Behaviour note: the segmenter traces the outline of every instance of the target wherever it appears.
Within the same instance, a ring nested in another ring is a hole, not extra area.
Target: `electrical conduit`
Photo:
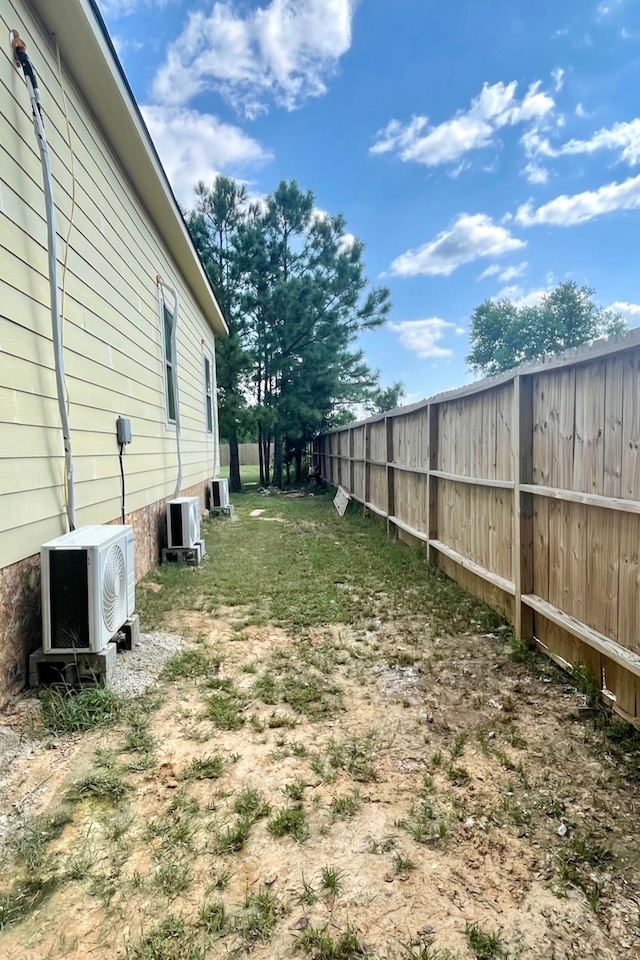
[[[48,254],[52,331],[58,406],[62,430],[65,455],[65,469],[66,509],[70,531],[76,530],[76,516],[73,460],[68,411],[68,405],[63,353],[58,284],[57,241],[56,221],[50,160],[36,73],[26,52],[26,44],[14,29],[11,38],[12,46],[17,63],[22,67],[31,101],[35,131],[40,153],[43,175],[48,238]]]

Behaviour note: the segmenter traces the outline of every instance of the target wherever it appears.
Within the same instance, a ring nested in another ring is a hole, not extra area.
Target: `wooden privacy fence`
[[[255,466],[259,465],[259,445],[256,443],[242,443],[238,445],[239,447],[239,460],[240,466],[246,466],[251,465]],[[220,462],[221,466],[229,466],[230,461],[229,456],[229,444],[224,443],[220,445]]]
[[[616,710],[631,722],[639,723],[640,709],[640,330],[575,350],[540,364],[531,365],[326,434],[315,441],[316,467],[326,481],[343,486],[370,511],[386,519],[388,528],[409,542],[426,544],[430,561],[511,620],[518,636],[539,645],[563,667],[585,663]]]

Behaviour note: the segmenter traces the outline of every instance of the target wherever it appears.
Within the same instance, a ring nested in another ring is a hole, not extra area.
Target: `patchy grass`
[[[98,702],[67,723],[71,732],[95,729],[87,739],[73,737],[73,768],[64,750],[45,754],[20,786],[20,797],[41,784],[45,764],[64,773],[38,803],[72,792],[58,819],[32,821],[11,849],[0,893],[1,954],[79,957],[86,903],[90,907],[95,960],[179,960],[247,956],[390,960],[491,960],[508,956],[486,890],[499,905],[505,930],[518,930],[514,955],[525,957],[548,939],[568,956],[578,943],[585,959],[627,955],[636,932],[639,852],[631,787],[636,743],[600,712],[574,714],[595,692],[547,668],[536,652],[519,649],[493,615],[444,578],[353,506],[341,520],[326,498],[249,497],[237,497],[238,523],[204,523],[211,558],[196,569],[163,569],[152,573],[161,590],[139,592],[145,626],[185,631],[200,640],[171,659],[165,671],[160,710],[157,695],[111,711]],[[451,904],[476,924],[450,923]],[[267,523],[249,515],[256,507],[284,522]],[[114,924],[128,931],[126,943],[113,944]],[[64,710],[83,704],[65,693]],[[530,888],[532,895],[523,914],[521,894]],[[446,932],[448,950],[433,940]]]
[[[214,842],[214,849],[216,853],[222,855],[236,853],[242,850],[249,836],[251,828],[251,823],[243,818],[239,818],[235,823],[226,825],[216,831]]]
[[[436,844],[446,839],[448,832],[448,825],[444,819],[438,819],[430,801],[424,799],[417,803],[413,804],[407,817],[396,821],[396,826],[406,831],[418,844]]]
[[[271,811],[271,808],[264,795],[260,790],[252,787],[245,787],[237,796],[234,801],[233,808],[240,818],[250,824],[256,823],[259,820],[268,817]]]
[[[229,925],[230,919],[224,903],[220,901],[217,902],[207,902],[201,906],[198,915],[198,920],[199,924],[208,935],[222,934]]]
[[[196,931],[190,927],[182,916],[169,914],[164,920],[152,928],[137,941],[127,944],[125,951],[126,960],[205,960],[205,949],[197,943]]]
[[[127,783],[118,771],[107,769],[96,769],[75,783],[68,794],[68,798],[75,801],[86,799],[91,799],[113,804],[117,804],[124,799],[130,789]]]
[[[305,953],[311,960],[358,960],[358,958],[369,958],[373,960],[373,956],[361,942],[352,928],[348,927],[335,939],[327,926],[320,928],[310,926],[299,936],[297,941],[298,949]]]
[[[217,754],[193,758],[190,762],[184,769],[181,774],[181,779],[190,781],[210,779],[218,779],[223,775],[224,769],[224,762],[221,754]]]
[[[501,623],[500,618],[437,570],[424,563],[422,555],[384,537],[379,526],[353,505],[345,522],[332,509],[329,495],[296,500],[248,495],[236,498],[238,514],[242,523],[250,523],[251,535],[239,536],[237,524],[218,522],[203,525],[211,556],[216,556],[216,563],[205,563],[196,573],[168,565],[153,572],[152,579],[163,587],[159,592],[141,591],[137,606],[146,629],[160,629],[164,616],[174,609],[197,609],[202,597],[208,597],[212,613],[222,606],[243,608],[248,623],[270,622],[297,632],[332,622],[349,624],[371,616],[370,598],[384,590],[387,604],[398,616],[429,615],[435,630],[453,634],[467,630],[488,632]],[[267,506],[271,515],[282,511],[285,523],[271,523],[248,519],[249,510]],[[366,564],[354,563],[354,558],[366,556]]]
[[[122,717],[124,710],[124,701],[113,691],[106,688],[95,686],[76,691],[70,688],[62,688],[53,687],[44,691],[41,697],[43,721],[56,734],[85,732],[94,728],[117,722]]]
[[[267,825],[267,830],[272,836],[277,837],[290,836],[298,842],[302,843],[308,838],[309,832],[305,811],[301,804],[293,807],[284,808],[277,812],[269,821]]]
[[[219,662],[213,658],[204,650],[196,647],[185,649],[175,654],[166,661],[162,671],[161,678],[168,681],[176,681],[186,679],[206,678],[215,674],[219,668]]]
[[[50,897],[59,885],[60,881],[58,877],[54,876],[44,879],[40,875],[27,880],[14,883],[9,892],[0,896],[0,931],[13,924],[19,923],[40,906]]]
[[[365,735],[348,737],[340,742],[331,737],[323,754],[317,754],[311,761],[312,770],[326,782],[332,782],[339,771],[346,771],[355,781],[366,783],[376,781],[377,773],[374,758],[376,746],[376,735],[374,731]]]
[[[31,874],[40,868],[45,857],[48,845],[60,836],[64,828],[71,822],[72,817],[71,808],[64,807],[51,815],[42,815],[31,818],[25,825],[22,835],[17,843],[16,852],[18,861],[22,863]]]
[[[257,891],[249,892],[246,896],[243,907],[243,913],[237,922],[237,928],[246,947],[250,948],[260,941],[266,942],[271,939],[280,918],[286,915],[287,910],[268,886],[263,885]]]
[[[343,887],[344,873],[342,870],[332,866],[324,866],[321,872],[321,882],[322,890],[327,894],[336,898],[341,892]]]
[[[481,928],[477,923],[467,923],[465,929],[465,936],[469,947],[473,953],[477,960],[498,960],[507,956],[505,947],[498,933],[489,933]]]
[[[333,799],[330,806],[331,811],[334,818],[346,820],[351,819],[357,814],[362,804],[362,801],[358,789],[349,793]]]
[[[205,697],[205,703],[204,716],[213,722],[220,730],[229,731],[236,730],[243,726],[246,721],[246,715],[244,711],[247,706],[248,701],[238,693],[232,681],[227,678],[219,680],[215,677],[214,692]]]

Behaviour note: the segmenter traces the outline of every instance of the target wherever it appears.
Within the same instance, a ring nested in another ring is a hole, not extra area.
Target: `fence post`
[[[349,493],[353,495],[355,482],[355,476],[354,453],[355,449],[354,438],[354,432],[352,428],[349,428]]]
[[[522,596],[533,593],[533,495],[522,491],[521,484],[533,484],[533,378],[517,375],[514,380],[512,458],[514,486],[514,528],[512,560],[515,595],[514,623],[515,635],[528,643],[534,643],[533,609],[522,603]]]
[[[394,470],[392,464],[394,460],[393,437],[393,418],[389,417],[385,417],[386,443],[386,468],[387,490],[387,535],[389,536],[396,531],[395,525],[390,522],[389,517],[395,516],[395,493]]]
[[[366,511],[366,506],[370,501],[370,450],[371,446],[370,429],[370,423],[365,423],[365,438],[364,461],[364,506]]]
[[[429,472],[427,476],[428,488],[428,520],[427,529],[429,541],[439,539],[438,534],[438,478],[430,472],[438,469],[439,431],[439,424],[438,415],[439,409],[437,404],[429,404],[427,421],[428,425],[428,468]],[[429,545],[428,550],[428,560],[433,565],[438,565],[439,552]]]

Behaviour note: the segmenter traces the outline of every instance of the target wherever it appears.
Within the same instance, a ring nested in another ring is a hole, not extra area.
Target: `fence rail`
[[[640,724],[640,330],[625,336],[568,352],[543,364],[533,365],[325,434],[314,443],[316,466],[325,480],[344,487],[370,511],[386,520],[388,532],[427,547],[429,560],[511,620],[518,636],[537,643],[564,668],[584,663],[600,682],[603,694],[627,720]]]
[[[256,443],[239,443],[239,460],[240,466],[255,466],[259,465],[259,445]],[[228,442],[220,445],[220,462],[221,466],[229,466],[230,461],[229,446]]]

